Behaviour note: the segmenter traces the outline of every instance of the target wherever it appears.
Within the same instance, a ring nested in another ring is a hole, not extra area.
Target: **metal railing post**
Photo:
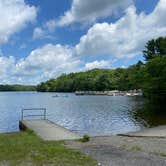
[[[44,120],[46,120],[46,109],[44,109]]]
[[[22,109],[21,112],[21,120],[24,120],[24,117],[30,117],[39,116],[43,119],[46,120],[46,108],[29,108],[27,109]],[[39,110],[43,111],[42,114],[34,115],[33,114],[29,115],[24,115],[24,111],[28,110],[26,111],[31,110]]]
[[[23,120],[23,112],[24,110],[22,108],[21,115],[21,120]]]

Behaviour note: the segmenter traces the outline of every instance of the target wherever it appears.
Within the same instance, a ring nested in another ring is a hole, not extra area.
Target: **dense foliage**
[[[166,56],[166,37],[159,37],[159,38],[155,40],[153,39],[147,42],[146,47],[145,45],[145,50],[143,52],[145,60],[148,61],[156,57],[162,56]]]
[[[36,86],[24,85],[0,85],[0,91],[35,91],[36,90]]]
[[[161,56],[163,57],[157,57],[147,62],[143,70],[143,78],[144,78],[143,83],[143,87],[144,95],[146,96],[155,102],[155,101],[159,101],[163,103],[166,101],[166,56]]]
[[[154,102],[158,102],[158,100],[161,104],[165,103],[166,99],[166,37],[159,37],[158,39],[154,40],[148,41],[145,47],[146,49],[143,51],[145,59],[147,62],[143,70],[143,86],[142,88],[145,96],[146,96]]]
[[[84,90],[101,91],[118,89],[119,90],[140,89],[142,88],[142,79],[141,68],[143,67],[143,63],[139,61],[136,65],[133,65],[126,69],[120,68],[112,70],[110,69],[95,69],[84,72],[75,73],[67,74],[69,75],[64,74],[59,77],[55,79],[52,79],[48,81],[37,86],[37,90],[45,92],[49,91],[58,92],[73,92],[79,90]]]

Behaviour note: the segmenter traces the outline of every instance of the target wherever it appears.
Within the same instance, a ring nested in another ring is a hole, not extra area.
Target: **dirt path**
[[[91,140],[87,143],[83,143],[76,141],[66,141],[65,144],[66,146],[77,150],[85,153],[91,156],[97,160],[103,166],[166,166],[166,138],[139,138],[135,137],[129,138],[131,137],[117,136],[112,136],[108,137],[97,137],[91,138]]]

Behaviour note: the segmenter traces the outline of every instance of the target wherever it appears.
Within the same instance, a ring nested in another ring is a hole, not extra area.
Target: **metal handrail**
[[[43,117],[44,117],[44,120],[46,120],[46,108],[25,108],[27,109],[22,109],[21,112],[21,120],[23,120],[25,116],[26,117],[32,117],[36,116],[40,117],[38,116]],[[42,110],[43,112],[43,114],[38,114],[28,115],[24,115],[25,110],[26,111],[30,111],[31,110]]]

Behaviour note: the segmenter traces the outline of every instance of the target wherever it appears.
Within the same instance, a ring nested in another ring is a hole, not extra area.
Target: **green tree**
[[[147,44],[145,46],[145,50],[143,50],[144,57],[146,61],[150,61],[148,60],[152,59],[157,56],[165,56],[166,54],[166,37],[159,37],[159,38],[155,40],[156,39],[153,39],[147,42]]]
[[[42,82],[42,83],[37,86],[37,91],[44,92],[50,91],[49,90],[49,88],[47,83]]]
[[[144,76],[143,83],[143,89],[144,95],[155,102],[164,103],[166,100],[166,56],[162,56],[164,57],[159,57],[153,58],[153,59],[148,61],[143,69],[143,78]]]
[[[107,74],[103,73],[102,75],[101,73],[96,81],[95,87],[96,85],[96,90],[101,91],[109,90],[110,89],[110,85],[111,83]]]

